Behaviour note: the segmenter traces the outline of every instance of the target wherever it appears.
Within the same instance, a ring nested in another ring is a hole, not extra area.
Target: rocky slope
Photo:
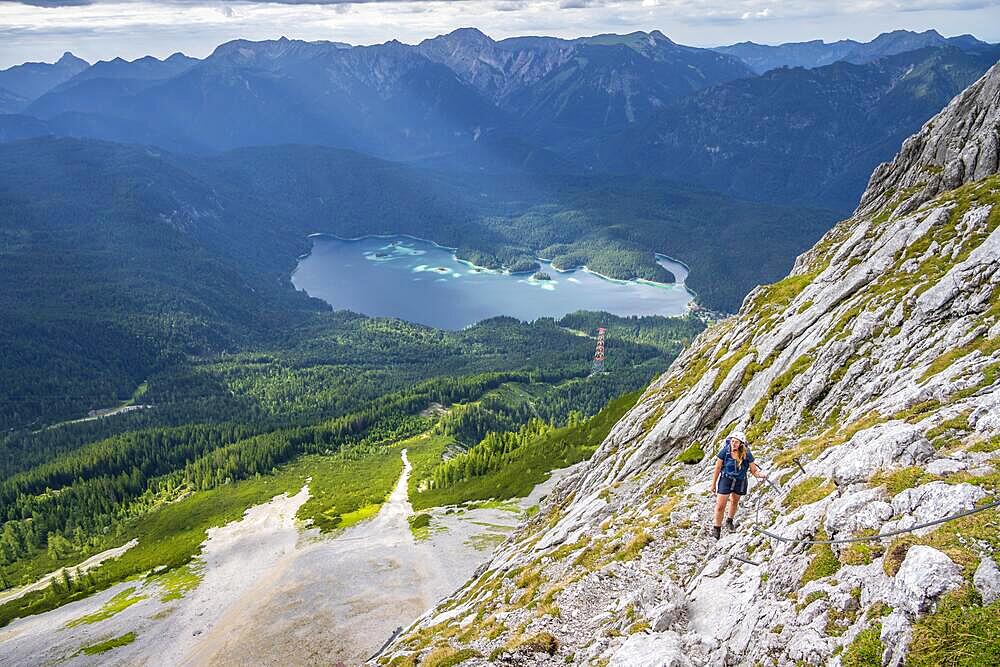
[[[589,463],[555,489],[540,512],[499,549],[473,580],[408,629],[379,659],[382,664],[820,665],[995,664],[1000,651],[994,625],[1000,614],[1000,530],[996,508],[894,537],[832,545],[777,541],[757,531],[756,526],[793,540],[841,539],[907,528],[994,501],[1000,482],[1000,185],[997,144],[1000,139],[1000,64],[955,99],[906,143],[894,162],[877,169],[857,211],[800,258],[788,278],[748,294],[739,314],[706,330],[617,425]],[[775,484],[754,486],[741,511],[742,525],[716,542],[710,538],[712,456],[724,434],[734,427],[746,429],[759,462]]]

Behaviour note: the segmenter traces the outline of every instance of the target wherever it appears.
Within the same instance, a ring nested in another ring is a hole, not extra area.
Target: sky
[[[773,44],[790,41],[852,39],[867,41],[882,32],[894,29],[924,30],[933,28],[947,36],[970,33],[986,41],[1000,42],[1000,0],[483,0],[313,1],[285,0],[275,2],[183,0],[0,0],[0,69],[28,61],[54,61],[67,50],[91,62],[120,56],[129,60],[149,54],[162,58],[178,51],[204,58],[219,44],[237,38],[258,40],[282,37],[370,44],[396,39],[410,44],[461,27],[476,27],[495,38],[540,34],[564,37],[658,29],[676,42],[697,46],[713,46],[747,40]]]

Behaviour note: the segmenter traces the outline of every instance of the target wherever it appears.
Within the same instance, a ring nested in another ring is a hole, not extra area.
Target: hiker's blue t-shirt
[[[741,481],[746,479],[750,464],[754,461],[754,457],[750,449],[744,444],[746,455],[742,465],[738,465],[736,460],[731,454],[729,441],[728,438],[717,456],[717,458],[723,461],[722,473],[727,476]]]

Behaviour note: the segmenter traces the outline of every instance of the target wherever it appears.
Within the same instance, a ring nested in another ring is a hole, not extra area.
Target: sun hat
[[[736,439],[745,444],[747,444],[747,439],[746,435],[743,431],[739,430],[733,430],[729,435],[727,439],[731,440]]]

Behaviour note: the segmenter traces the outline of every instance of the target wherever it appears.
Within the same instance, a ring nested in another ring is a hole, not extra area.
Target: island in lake
[[[618,315],[681,315],[689,312],[694,296],[683,284],[688,272],[684,266],[658,255],[658,261],[678,278],[674,284],[611,280],[581,269],[568,272],[555,269],[549,262],[539,260],[540,268],[531,274],[514,274],[484,269],[455,258],[452,250],[407,237],[370,237],[352,241],[319,235],[313,237],[313,251],[301,260],[291,279],[296,287],[338,308],[373,316],[394,317],[445,329],[459,329],[492,316],[507,315],[523,320],[562,316],[578,310],[605,311]]]

